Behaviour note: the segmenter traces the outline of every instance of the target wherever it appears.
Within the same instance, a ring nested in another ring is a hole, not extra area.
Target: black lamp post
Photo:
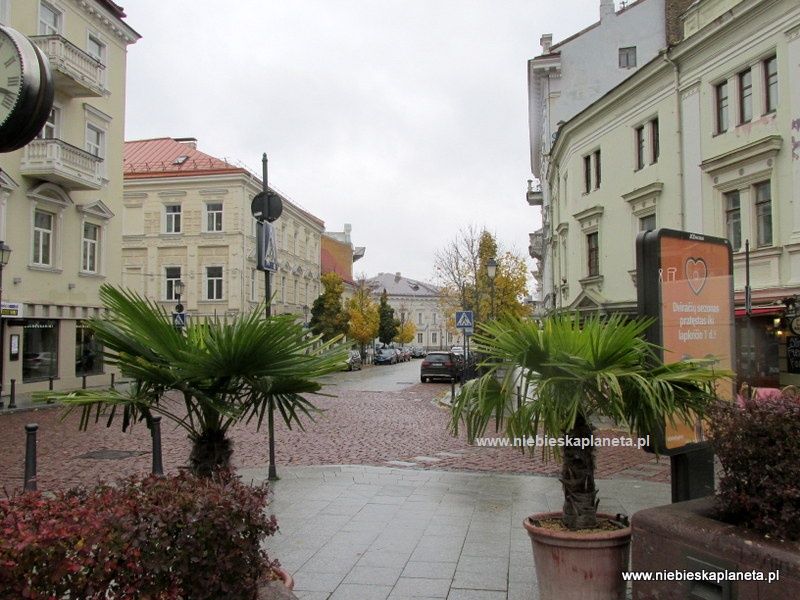
[[[173,284],[173,290],[177,303],[176,308],[176,312],[183,312],[183,307],[181,303],[181,298],[185,289],[185,285],[180,279]]]
[[[2,398],[5,359],[3,322],[2,317],[2,276],[3,268],[8,264],[12,249],[4,242],[0,240],[0,408],[5,407]]]
[[[494,281],[497,273],[497,262],[495,258],[488,258],[486,265],[486,272],[488,277],[490,281],[491,289],[491,319],[495,319],[495,285]]]

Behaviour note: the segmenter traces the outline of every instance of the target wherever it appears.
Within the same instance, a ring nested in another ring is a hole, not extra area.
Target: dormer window
[[[189,158],[187,155],[183,155],[181,156],[180,156],[174,160],[173,164],[177,165],[181,165],[185,163]]]

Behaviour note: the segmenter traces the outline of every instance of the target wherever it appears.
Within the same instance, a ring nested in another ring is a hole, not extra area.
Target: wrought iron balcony
[[[21,175],[34,177],[60,185],[67,189],[76,190],[99,190],[103,184],[103,160],[83,150],[58,139],[35,139],[24,147],[23,155],[20,166]]]
[[[102,97],[105,93],[105,87],[103,83],[103,74],[105,66],[99,61],[59,35],[44,35],[42,36],[32,36],[32,40],[47,57],[51,65],[57,89],[72,97]]]

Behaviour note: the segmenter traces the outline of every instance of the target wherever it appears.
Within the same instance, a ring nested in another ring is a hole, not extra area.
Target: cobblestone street
[[[513,448],[490,448],[470,446],[463,435],[455,439],[447,433],[448,410],[435,401],[449,392],[449,384],[409,384],[397,391],[356,391],[333,386],[328,391],[337,397],[316,396],[315,403],[322,411],[315,422],[304,421],[305,431],[295,425],[291,431],[276,419],[276,464],[279,477],[282,466],[335,465],[365,465],[402,468],[482,471],[554,475],[559,469],[558,463],[542,461],[537,449],[532,457]],[[79,431],[77,412],[62,421],[63,411],[55,406],[34,410],[0,414],[0,487],[9,492],[22,487],[24,474],[25,424],[38,423],[38,488],[44,490],[87,484],[150,471],[152,462],[152,449],[149,430],[139,422],[128,433],[122,433],[119,418],[108,428],[104,421],[93,423],[87,431]],[[597,477],[606,478],[616,475],[659,482],[669,481],[669,459],[656,460],[653,455],[631,448],[597,448]],[[254,423],[236,426],[231,433],[234,444],[234,466],[238,468],[264,468],[268,466],[268,446],[266,422],[259,432]],[[165,419],[162,423],[163,459],[165,472],[175,472],[187,462],[190,446],[184,431]],[[623,436],[625,432],[601,430],[598,435]]]

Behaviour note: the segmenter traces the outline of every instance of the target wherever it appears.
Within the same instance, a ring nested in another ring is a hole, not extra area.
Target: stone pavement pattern
[[[285,466],[354,464],[422,469],[482,471],[556,475],[559,469],[557,462],[543,462],[539,452],[524,455],[515,448],[481,448],[467,444],[464,435],[454,439],[447,431],[448,411],[434,400],[449,390],[449,386],[417,383],[397,392],[370,392],[338,390],[338,397],[316,397],[315,404],[324,412],[314,422],[304,421],[305,431],[295,425],[290,431],[280,422],[276,422],[276,462],[278,473]],[[77,412],[64,419],[61,408],[47,407],[39,410],[0,414],[0,488],[10,491],[22,487],[24,471],[25,423],[38,423],[38,486],[43,490],[86,484],[149,471],[152,463],[150,431],[139,422],[128,433],[122,433],[119,418],[108,428],[103,418],[85,431],[79,431]],[[669,461],[632,448],[599,448],[597,452],[597,476],[604,477],[619,475],[652,481],[669,482]],[[237,426],[231,430],[234,447],[233,465],[238,468],[255,468],[268,466],[268,448],[266,425],[259,433],[255,423]],[[190,447],[184,431],[167,421],[162,421],[163,461],[165,472],[175,472],[187,463]],[[604,434],[617,437],[625,434],[611,431]]]

